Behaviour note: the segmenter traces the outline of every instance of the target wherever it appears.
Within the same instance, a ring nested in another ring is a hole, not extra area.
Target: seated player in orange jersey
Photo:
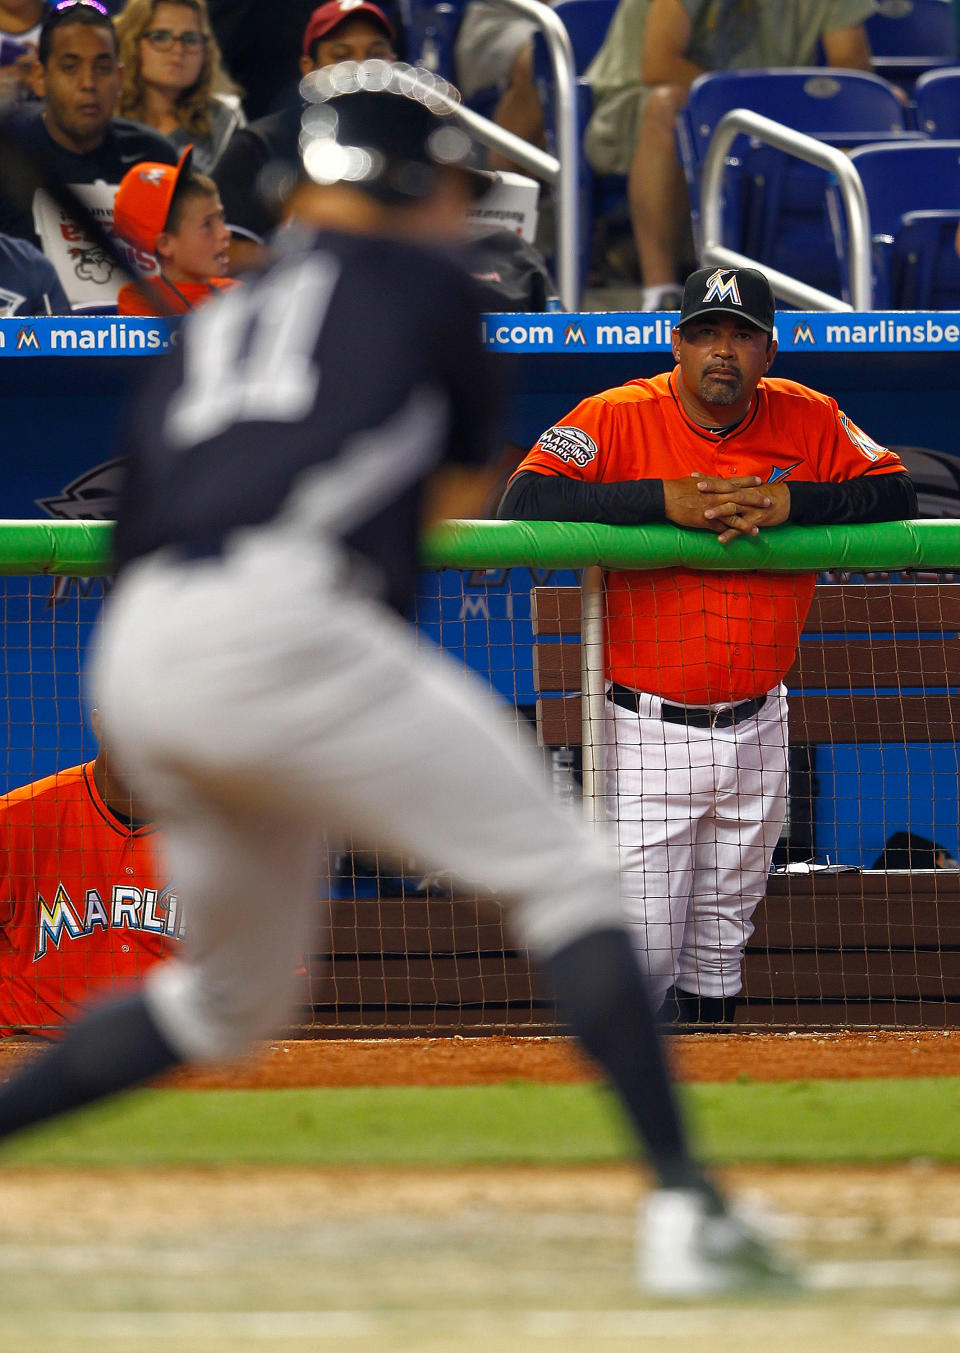
[[[191,169],[189,146],[176,166],[150,162],[137,163],[121,180],[114,201],[114,231],[137,251],[140,267],[155,259],[159,264],[159,274],[146,279],[141,288],[130,283],[121,288],[118,298],[119,315],[157,315],[189,312],[221,291],[240,284],[227,277],[230,236],[214,180]]]
[[[161,877],[155,827],[143,819],[130,795],[113,771],[102,744],[94,761],[66,769],[0,797],[0,1036],[25,1035],[49,1037],[92,996],[112,992],[136,979],[173,949],[183,933],[178,897]]]

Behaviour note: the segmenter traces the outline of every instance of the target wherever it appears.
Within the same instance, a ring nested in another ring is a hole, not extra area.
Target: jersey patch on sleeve
[[[888,449],[875,441],[841,412],[840,421],[848,437],[864,457],[870,461],[875,462],[885,455],[889,454]]]
[[[594,440],[583,430],[576,426],[552,426],[542,434],[538,443],[541,448],[566,463],[583,468],[597,457],[598,447]]]

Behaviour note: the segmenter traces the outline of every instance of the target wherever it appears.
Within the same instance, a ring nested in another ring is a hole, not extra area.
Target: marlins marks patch
[[[846,414],[840,413],[840,420],[848,437],[866,459],[874,463],[888,453],[887,449],[876,442],[867,434],[849,419]]]
[[[595,459],[598,453],[598,448],[594,440],[583,430],[574,426],[555,426],[546,430],[539,439],[539,446],[562,461],[583,468]]]

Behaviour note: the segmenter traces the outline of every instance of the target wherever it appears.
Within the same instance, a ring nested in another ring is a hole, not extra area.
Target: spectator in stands
[[[585,74],[593,89],[594,110],[586,131],[585,150],[592,167],[600,174],[627,174],[627,203],[643,282],[643,309],[677,309],[681,301],[681,261],[694,259],[688,197],[675,147],[675,119],[696,76],[711,70],[814,64],[819,43],[830,66],[870,70],[870,49],[863,22],[874,9],[873,0],[757,0],[751,5],[730,5],[718,0],[621,0],[601,48]]]
[[[372,59],[395,60],[395,30],[383,10],[368,0],[329,0],[313,11],[304,33],[300,66],[301,75],[346,60],[362,61]]]
[[[0,797],[0,1035],[23,1034],[49,1036],[95,993],[106,994],[137,978],[168,953],[182,936],[176,895],[161,880],[156,833],[113,770],[106,748],[101,744],[95,760],[56,773]]]
[[[219,50],[210,26],[205,0],[128,0],[115,22],[119,43],[122,79],[118,108],[120,114],[150,126],[167,137],[179,151],[192,144],[195,169],[209,174],[220,158],[234,132],[246,122],[236,93],[216,92],[223,82]]]
[[[153,130],[112,116],[120,85],[117,43],[112,24],[100,0],[62,0],[46,14],[40,33],[32,86],[45,105],[19,110],[10,123],[27,153],[61,182],[82,187],[87,206],[107,224],[112,220],[113,197],[117,184],[132,164],[142,160],[176,163],[176,153],[168,141]],[[39,244],[53,263],[71,304],[110,304],[115,301],[120,278],[111,261],[44,194],[18,188],[7,179],[0,194],[0,232]]]
[[[262,257],[265,238],[279,222],[278,210],[269,203],[279,195],[271,192],[263,176],[273,171],[282,179],[282,166],[296,168],[301,109],[300,97],[294,93],[280,110],[252,123],[234,137],[214,175],[222,197],[231,234],[231,273],[235,274],[257,266]],[[395,29],[384,11],[369,0],[330,0],[313,11],[302,34],[301,74],[345,60],[395,59]]]
[[[53,265],[35,246],[24,240],[0,235],[0,318],[70,313],[70,306]]]
[[[227,69],[244,90],[243,102],[247,118],[252,121],[276,112],[297,76],[297,61],[305,28],[317,6],[317,0],[253,0],[207,0],[210,17]],[[397,0],[381,0],[379,8],[385,12],[396,33],[395,47],[399,55],[403,54],[403,33]]]
[[[0,100],[7,102],[28,99],[33,96],[31,78],[43,16],[46,10],[45,0],[0,0]]]
[[[464,99],[470,101],[482,90],[495,87],[499,94],[491,119],[498,125],[537,146],[544,146],[545,129],[543,110],[534,78],[533,61],[533,36],[538,26],[533,21],[510,14],[500,5],[482,0],[473,0],[467,7],[455,41],[454,52],[457,85]],[[490,149],[486,162],[493,170],[513,170],[518,167],[507,156]]]
[[[146,163],[134,167],[121,182],[115,199],[114,226],[117,234],[140,252],[158,260],[160,273],[145,280],[141,287],[126,284],[118,295],[119,314],[144,315],[187,313],[212,298],[218,291],[239,285],[227,277],[229,236],[217,188],[211,178],[192,169],[189,147],[176,167]]]

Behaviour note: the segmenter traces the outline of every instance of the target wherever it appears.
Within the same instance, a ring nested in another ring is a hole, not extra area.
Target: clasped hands
[[[742,536],[756,536],[761,528],[780,524],[788,519],[790,507],[790,492],[786,483],[766,484],[757,476],[725,478],[694,473],[685,478],[663,481],[666,519],[678,525],[715,531],[722,544]]]

